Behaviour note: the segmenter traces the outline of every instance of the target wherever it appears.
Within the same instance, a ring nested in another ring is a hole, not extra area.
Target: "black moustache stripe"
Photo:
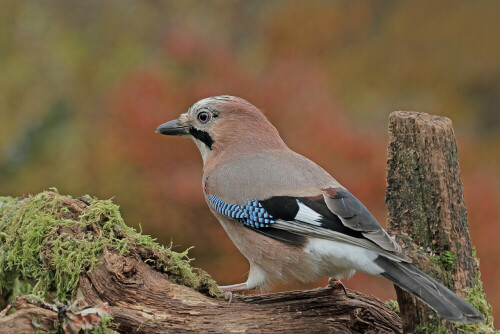
[[[213,142],[214,142],[212,138],[207,132],[199,130],[195,128],[191,127],[189,131],[192,136],[197,139],[201,141],[211,150],[212,148]]]

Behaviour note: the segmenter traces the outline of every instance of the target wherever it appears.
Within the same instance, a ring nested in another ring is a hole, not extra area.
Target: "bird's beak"
[[[157,128],[155,132],[158,133],[166,135],[178,135],[189,134],[189,127],[187,126],[183,126],[179,125],[177,120],[172,120],[161,125]]]

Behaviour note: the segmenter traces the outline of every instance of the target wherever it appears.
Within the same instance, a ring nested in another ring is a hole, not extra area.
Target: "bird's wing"
[[[402,251],[401,246],[391,238],[373,216],[360,201],[347,190],[341,187],[333,187],[324,189],[324,200],[325,204],[330,211],[340,218],[341,222],[347,227],[354,230],[362,233],[364,237],[372,241],[385,250],[399,253]]]
[[[316,237],[350,244],[371,250],[397,261],[412,262],[402,251],[400,247],[383,229],[363,205],[357,199],[342,188],[343,192],[338,189],[337,194],[341,193],[343,200],[333,198],[326,195],[323,199],[316,200],[306,197],[277,196],[264,200],[253,200],[244,205],[236,205],[224,202],[215,194],[208,198],[214,209],[218,212],[239,222],[255,231],[286,242],[297,243],[305,243],[304,237]],[[328,203],[331,199],[333,204]]]
[[[246,155],[205,171],[205,192],[214,209],[225,215],[234,214],[235,219],[261,233],[269,233],[275,229],[303,236],[311,236],[354,244],[406,262],[411,261],[402,251],[400,246],[391,238],[359,200],[351,194],[323,169],[308,159],[292,151],[268,151],[250,155]],[[253,218],[253,214],[261,214],[262,217]]]

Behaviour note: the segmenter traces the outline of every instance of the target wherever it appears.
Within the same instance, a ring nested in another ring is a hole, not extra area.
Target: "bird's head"
[[[248,153],[254,151],[286,147],[275,128],[257,108],[242,98],[230,96],[218,96],[202,99],[191,106],[186,113],[181,114],[177,120],[170,121],[159,126],[155,132],[162,134],[189,137],[193,139],[201,152],[204,162],[213,157],[229,152]]]

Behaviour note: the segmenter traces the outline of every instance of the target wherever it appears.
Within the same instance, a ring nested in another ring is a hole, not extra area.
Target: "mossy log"
[[[55,332],[74,319],[74,315],[84,309],[105,304],[111,317],[93,329],[93,333],[152,333],[207,332],[216,333],[239,332],[262,333],[287,332],[316,333],[401,333],[401,323],[398,315],[378,299],[350,290],[346,292],[334,281],[327,287],[313,290],[242,296],[235,296],[230,304],[222,298],[215,282],[205,272],[190,267],[185,253],[175,253],[167,247],[159,246],[150,238],[134,231],[123,223],[116,205],[109,201],[101,201],[88,197],[73,199],[54,192],[46,192],[24,199],[0,198],[0,293],[5,309],[0,315],[0,333]],[[31,294],[25,298],[14,298],[21,294]],[[66,316],[70,309],[73,317]]]
[[[472,325],[451,324],[444,321],[430,308],[400,288],[396,287],[398,300],[405,333],[421,332],[429,333],[461,330],[480,333],[493,332],[493,321],[490,307],[486,301],[480,278],[479,266],[470,239],[455,138],[451,122],[448,118],[413,112],[398,111],[391,114],[389,121],[389,137],[386,202],[389,211],[388,228],[391,235],[395,235],[397,240],[414,261],[415,265],[446,285],[481,311],[487,320],[486,324]]]

